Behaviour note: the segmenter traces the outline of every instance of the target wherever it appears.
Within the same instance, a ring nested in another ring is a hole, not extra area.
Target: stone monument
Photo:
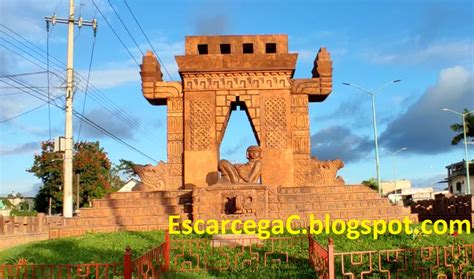
[[[203,187],[209,186],[217,182],[219,166],[224,170],[224,177],[230,177],[232,184],[236,183],[236,175],[228,172],[230,164],[220,160],[219,150],[233,107],[240,105],[246,112],[263,157],[259,162],[261,184],[287,187],[344,184],[343,180],[335,174],[344,165],[340,160],[330,161],[321,161],[310,157],[310,142],[308,102],[322,102],[332,91],[332,63],[329,52],[324,48],[320,49],[315,59],[311,78],[303,79],[293,79],[297,54],[288,52],[287,35],[255,35],[253,36],[186,36],[185,55],[176,57],[182,82],[164,82],[158,61],[150,51],[144,56],[141,71],[143,95],[152,105],[166,105],[168,121],[168,161],[154,166],[137,166],[136,170],[140,176],[145,190],[166,190],[179,189],[184,186]]]
[[[380,198],[376,192],[362,185],[345,185],[343,179],[336,174],[344,165],[341,160],[321,161],[310,155],[309,102],[323,102],[332,91],[332,63],[329,52],[322,47],[316,55],[310,78],[300,79],[293,78],[298,54],[288,52],[287,35],[246,35],[242,36],[186,36],[185,55],[176,56],[181,81],[163,81],[160,65],[153,53],[149,52],[145,55],[141,66],[142,94],[152,105],[167,106],[167,161],[153,165],[139,165],[134,168],[142,180],[138,191],[126,193],[112,193],[102,199],[94,199],[92,208],[81,209],[81,217],[66,220],[65,227],[49,231],[51,238],[83,234],[88,231],[149,230],[167,228],[169,215],[179,215],[181,220],[284,219],[295,214],[301,217],[299,225],[307,226],[309,213],[322,220],[327,213],[333,219],[391,219],[402,218],[410,214],[410,209],[392,205],[386,198]],[[246,112],[258,145],[247,148],[247,163],[233,164],[221,157],[219,150],[232,112],[238,106]],[[409,216],[416,221],[416,215]]]

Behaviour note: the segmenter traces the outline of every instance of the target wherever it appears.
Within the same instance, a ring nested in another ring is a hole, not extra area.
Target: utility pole
[[[57,18],[55,14],[51,17],[45,17],[47,25],[59,23],[68,24],[67,63],[67,77],[66,100],[65,134],[65,145],[63,167],[64,186],[63,189],[63,217],[69,218],[73,217],[73,193],[72,189],[73,185],[73,126],[72,122],[73,116],[73,95],[74,91],[73,84],[74,80],[73,71],[74,37],[74,25],[78,25],[80,29],[83,25],[92,27],[95,35],[97,24],[96,20],[84,21],[80,16],[78,20],[75,20],[74,9],[74,0],[70,0],[69,7],[69,18]]]
[[[79,200],[80,196],[79,192],[80,190],[80,175],[78,172],[76,175],[77,185],[76,202],[76,210],[77,214],[79,212],[80,204]]]

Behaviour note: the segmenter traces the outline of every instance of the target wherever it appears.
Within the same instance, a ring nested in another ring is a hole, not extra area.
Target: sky
[[[452,146],[449,142],[454,135],[449,126],[461,122],[461,116],[440,110],[446,107],[460,112],[465,108],[474,110],[474,1],[423,1],[419,0],[343,1],[261,1],[256,0],[222,1],[170,1],[76,0],[76,17],[82,16],[84,20],[97,19],[98,27],[95,38],[91,27],[76,28],[74,62],[78,88],[73,99],[75,109],[139,151],[135,151],[76,119],[74,123],[74,140],[99,141],[113,163],[126,159],[142,164],[166,161],[166,106],[151,106],[142,96],[139,69],[142,53],[153,47],[162,61],[165,81],[180,80],[174,56],[184,54],[184,37],[190,35],[288,34],[290,52],[299,53],[295,78],[309,78],[315,57],[320,47],[327,47],[333,61],[333,92],[324,102],[310,104],[311,154],[322,160],[341,158],[346,166],[339,172],[347,183],[358,183],[376,175],[375,166],[371,101],[369,95],[341,83],[346,82],[358,85],[375,93],[382,180],[393,180],[392,153],[401,148],[408,148],[396,155],[396,179],[410,179],[415,187],[431,186],[444,187],[436,183],[446,177],[446,166],[464,159],[463,144]],[[68,0],[0,0],[0,195],[14,192],[35,193],[42,183],[26,170],[32,166],[34,154],[40,151],[40,142],[64,135],[64,114],[62,109],[64,98],[67,26],[56,23],[47,33],[44,16],[68,17]],[[234,111],[220,149],[221,157],[236,162],[245,162],[245,149],[256,142],[244,112]],[[51,98],[56,99],[49,105],[31,95],[48,94],[48,87]],[[397,79],[402,81],[377,90],[380,86]],[[469,145],[469,157],[474,158],[473,145]],[[47,76],[48,63],[51,74]]]

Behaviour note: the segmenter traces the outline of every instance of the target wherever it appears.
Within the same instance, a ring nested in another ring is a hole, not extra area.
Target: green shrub
[[[22,210],[14,209],[10,211],[10,216],[37,216],[37,211],[35,210],[31,211],[25,210]]]

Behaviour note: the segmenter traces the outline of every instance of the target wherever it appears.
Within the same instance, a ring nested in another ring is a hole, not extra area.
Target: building
[[[466,171],[466,167],[465,160],[446,166],[447,170],[447,175],[448,189],[449,193],[456,195],[462,195],[466,193],[467,183]],[[472,188],[474,183],[474,161],[471,160],[469,166],[470,175],[471,193],[474,192]]]
[[[395,189],[398,195],[399,194],[400,194],[403,189],[410,189],[411,187],[411,180],[402,179],[401,180],[391,181],[382,181],[381,184],[381,191],[383,196],[387,196],[388,194],[395,193]]]
[[[387,197],[393,203],[401,205],[408,206],[411,204],[420,200],[425,200],[434,198],[435,193],[432,187],[412,188],[411,181],[404,179],[394,181],[382,181],[382,194]]]
[[[392,202],[405,206],[409,206],[414,203],[421,200],[426,200],[433,199],[436,193],[433,189],[432,187],[427,187],[425,188],[408,188],[400,190],[396,195],[394,194],[389,194],[388,197]]]
[[[131,179],[125,183],[117,192],[129,192],[133,191],[135,187],[139,186],[140,182],[134,179]]]
[[[20,195],[18,196],[8,195],[10,196],[4,197],[0,197],[0,215],[7,216],[11,215],[10,214],[11,210],[15,209],[18,210],[32,211],[34,208],[34,197],[24,197]]]

